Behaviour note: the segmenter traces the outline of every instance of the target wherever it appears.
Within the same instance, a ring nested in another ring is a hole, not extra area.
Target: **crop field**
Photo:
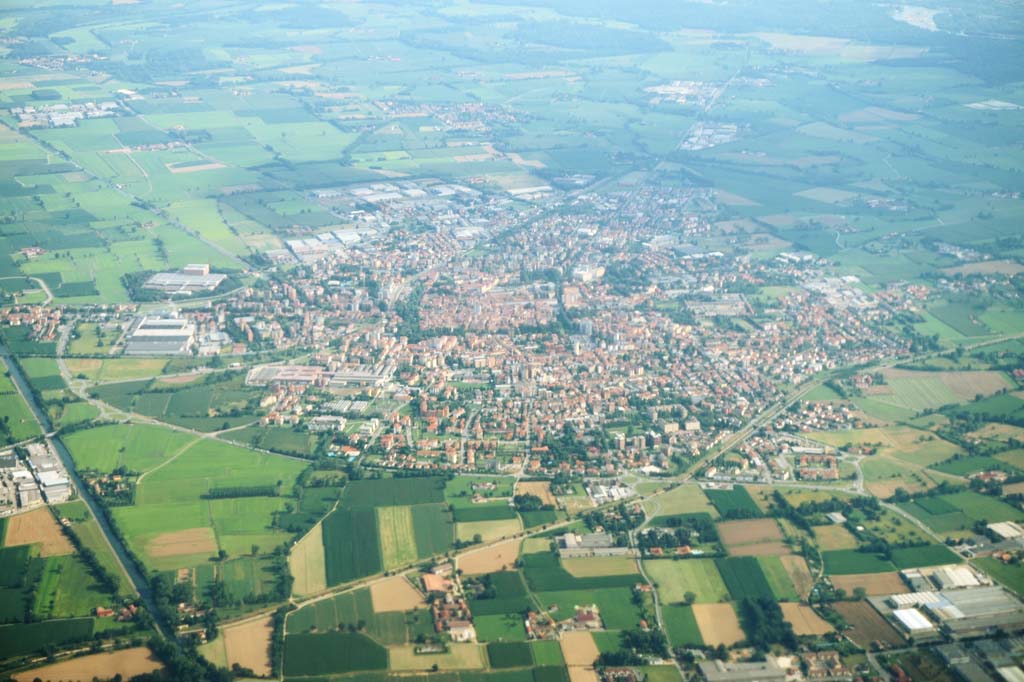
[[[891,572],[894,568],[892,563],[884,559],[880,555],[852,550],[833,550],[822,552],[823,559],[826,573],[830,575],[841,575]]]
[[[779,556],[758,556],[757,560],[775,598],[780,601],[797,601],[800,597]]]
[[[74,555],[47,558],[35,587],[34,601],[32,611],[38,619],[78,617],[90,616],[97,605],[110,606],[114,604],[112,595],[106,593],[96,582],[87,566]]]
[[[527,667],[534,664],[531,648],[529,644],[520,642],[500,643],[495,642],[487,645],[486,649],[490,667],[496,669],[523,667]]]
[[[973,561],[995,580],[1019,596],[1024,596],[1024,568],[1018,564],[1007,564],[994,557],[984,557]]]
[[[848,549],[855,549],[858,545],[858,541],[844,526],[837,524],[832,524],[823,526],[815,526],[813,529],[814,535],[820,550],[824,551]]]
[[[794,634],[801,636],[807,635],[820,636],[833,631],[831,625],[815,613],[809,606],[795,603],[780,603],[785,620],[793,626]]]
[[[293,593],[297,595],[311,595],[325,590],[327,586],[326,579],[325,552],[321,523],[318,523],[291,548],[288,560],[290,572],[294,579],[293,586]]]
[[[944,545],[932,544],[921,547],[900,548],[892,550],[892,562],[899,569],[905,569],[959,563],[961,558]]]
[[[256,415],[251,413],[245,414],[249,401],[258,396],[258,392],[244,385],[242,376],[226,373],[206,375],[203,381],[190,383],[174,391],[168,391],[156,387],[154,381],[144,380],[99,385],[90,392],[92,396],[126,412],[141,414],[173,424],[205,432],[211,432],[239,426],[255,420]]]
[[[513,539],[477,549],[471,549],[459,555],[457,561],[458,568],[468,575],[476,575],[490,573],[506,569],[514,564],[519,555],[520,540]]]
[[[703,641],[706,646],[717,646],[721,644],[730,646],[744,640],[745,636],[740,626],[738,618],[731,603],[720,603],[718,604],[697,604],[691,607]]]
[[[542,504],[555,506],[558,502],[551,492],[551,486],[550,482],[544,481],[525,481],[517,484],[515,491],[515,495],[523,495],[528,494],[538,496],[541,500]]]
[[[832,606],[852,628],[846,631],[847,636],[860,646],[867,649],[873,641],[879,641],[891,647],[897,647],[903,645],[905,641],[898,631],[876,612],[873,607],[865,601],[837,602]]]
[[[814,579],[803,557],[794,555],[778,557],[780,562],[786,571],[793,586],[800,599],[806,600],[814,584]]]
[[[502,502],[481,504],[470,507],[460,507],[455,509],[454,516],[454,520],[459,523],[472,523],[477,522],[511,520],[517,519],[517,512],[506,503]]]
[[[377,612],[374,607],[373,597],[369,589],[365,588],[352,592],[347,592],[313,602],[289,615],[286,628],[288,635],[313,632],[324,633],[357,626],[361,623],[364,633],[383,645],[399,645],[407,642],[407,617],[405,612],[395,611]],[[429,618],[427,612],[423,611],[424,617]]]
[[[370,588],[373,609],[375,613],[396,612],[406,612],[424,606],[424,597],[404,576],[394,576],[383,581],[374,583]]]
[[[325,675],[360,671],[383,670],[388,667],[388,651],[368,637],[358,633],[333,631],[322,633],[293,634],[286,637],[284,647],[284,674],[289,677],[301,676]]]
[[[486,667],[486,651],[483,645],[468,643],[449,644],[449,652],[442,654],[435,654],[417,655],[412,645],[393,647],[388,648],[390,660],[390,669],[394,671],[411,672],[415,671],[428,672],[433,665],[437,665],[439,670],[467,670],[482,669]]]
[[[45,507],[41,507],[32,511],[11,516],[6,521],[6,531],[3,538],[5,547],[24,545],[38,544],[41,557],[46,557],[68,555],[73,553],[74,549],[70,542],[63,533],[60,526],[49,509]]]
[[[83,377],[92,381],[105,382],[136,380],[157,377],[162,373],[167,364],[167,360],[152,358],[108,358],[98,359],[70,358],[65,361],[70,373],[76,377]]]
[[[344,509],[339,508],[329,515],[323,521],[323,539],[325,551],[326,584],[331,586],[343,583],[380,572],[383,568],[377,526],[376,514],[374,508]]]
[[[930,468],[940,472],[965,477],[973,473],[996,470],[1003,471],[1013,475],[1018,474],[1021,470],[994,457],[980,455],[949,459]]]
[[[155,658],[147,647],[135,647],[116,651],[91,654],[13,674],[12,678],[18,682],[30,682],[34,680],[71,682],[75,681],[86,682],[93,679],[100,679],[118,674],[125,679],[155,671],[163,667],[161,662]]]
[[[560,639],[563,657],[568,666],[592,666],[600,654],[591,632],[584,631],[566,632]]]
[[[145,424],[112,424],[74,432],[66,436],[64,440],[79,469],[109,473],[120,467],[133,472],[142,473],[154,468],[196,440],[194,436],[162,427]]]
[[[895,426],[880,428],[856,429],[831,432],[816,432],[807,435],[812,439],[843,449],[856,446],[877,448],[877,455],[869,459],[870,463],[876,456],[886,456],[919,466],[926,466],[940,462],[960,452],[957,446],[936,436],[929,432],[904,426]]]
[[[11,625],[0,625],[0,659],[41,651],[49,644],[59,645],[64,643],[84,641],[92,637],[94,629],[94,618],[74,618],[27,624]]]
[[[584,558],[570,558],[561,560],[561,564],[566,571],[575,577],[583,578],[610,575],[631,575],[636,574],[637,570],[636,560],[629,557],[586,557]]]
[[[734,600],[765,597],[772,598],[774,594],[757,558],[748,556],[744,557],[734,557],[715,560],[715,564],[729,593]]]
[[[37,436],[41,433],[39,426],[27,405],[5,371],[0,376],[0,422],[5,426],[0,436],[6,443],[13,443]],[[5,367],[0,362],[0,368]]]
[[[721,522],[716,525],[720,538],[731,556],[757,556],[770,555],[777,556],[789,553],[789,548],[782,540],[783,536],[776,521],[772,519],[751,519]]]
[[[948,405],[973,400],[977,395],[987,396],[1009,386],[1002,372],[988,371],[961,371],[937,372],[889,369],[884,372],[886,384],[872,388],[870,395],[872,400],[892,405],[915,413]]]
[[[524,554],[521,558],[521,565],[528,584],[533,591],[546,591],[614,587],[631,587],[643,578],[637,573],[622,575],[606,575],[591,577],[574,577],[563,568],[555,554],[544,551],[544,553]]]
[[[406,506],[394,507],[380,507],[376,509],[382,566],[386,570],[410,564],[417,559],[416,540],[413,525],[412,507]]]
[[[857,574],[839,575],[830,576],[830,581],[836,589],[843,589],[848,595],[852,595],[857,588],[864,588],[866,596],[877,596],[909,592],[910,590],[903,581],[898,572],[889,572],[887,573]]]
[[[662,614],[670,643],[674,647],[691,646],[696,647],[703,646],[704,642],[692,608],[690,606],[673,604],[662,607]]]
[[[481,538],[482,542],[487,543],[513,536],[522,530],[522,525],[519,518],[509,520],[499,521],[486,521],[455,524],[455,532],[457,539],[465,541],[472,541],[478,534]]]
[[[708,499],[721,515],[726,516],[733,511],[760,514],[760,509],[743,486],[736,486],[730,490],[709,489],[704,491]]]
[[[1016,521],[1024,519],[1024,513],[1000,500],[971,491],[918,499],[914,502],[904,503],[899,506],[920,520],[937,533],[947,533],[969,530],[975,521],[983,520],[990,524],[1001,521]]]
[[[686,560],[645,560],[644,569],[656,585],[662,601],[668,604],[683,603],[686,592],[693,592],[696,596],[695,601],[699,603],[713,603],[728,598],[729,593],[713,559],[688,559]]]
[[[684,484],[643,503],[645,511],[650,515],[670,515],[692,513],[708,513],[714,518],[718,517],[718,511],[710,502],[706,494],[698,485]]]
[[[383,479],[366,479],[350,482],[345,488],[341,504],[348,508],[399,506],[444,502],[444,492],[445,482],[443,478],[413,477],[415,478]]]
[[[452,516],[445,504],[441,503],[418,504],[412,507],[413,523],[417,558],[424,558],[445,553],[451,548],[454,536],[454,525],[452,521]]]

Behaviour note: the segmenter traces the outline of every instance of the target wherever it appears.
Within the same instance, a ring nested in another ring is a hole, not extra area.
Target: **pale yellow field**
[[[442,670],[483,669],[487,663],[483,645],[472,643],[451,643],[449,647],[449,652],[442,654],[417,655],[414,651],[415,645],[408,645],[388,647],[389,655],[389,669],[396,671],[411,671],[428,670],[435,664]]]
[[[696,484],[684,484],[674,489],[646,500],[643,504],[644,510],[651,516],[706,512],[713,518],[719,518],[717,510],[712,506],[703,491]]]
[[[526,554],[549,551],[552,543],[550,538],[531,537],[523,540],[522,547],[522,553]]]
[[[824,551],[856,548],[858,544],[857,539],[843,526],[836,524],[831,524],[824,526],[815,526],[813,530],[818,543],[819,548]]]
[[[482,536],[482,542],[490,542],[515,535],[522,530],[521,521],[517,518],[506,520],[456,523],[456,535],[459,540],[471,541],[477,533]]]
[[[898,572],[889,572],[885,573],[842,575],[829,576],[834,588],[845,590],[848,595],[852,595],[857,586],[864,588],[868,596],[876,596],[910,592],[909,588],[903,582]]]
[[[809,606],[790,602],[784,602],[780,604],[785,620],[791,623],[795,634],[799,636],[804,635],[822,635],[832,631],[832,627],[815,613]]]
[[[560,644],[567,667],[591,667],[600,654],[591,634],[585,631],[564,632],[560,639]]]
[[[160,534],[146,545],[146,553],[153,557],[169,557],[205,553],[216,554],[218,547],[212,528],[202,527]]]
[[[693,604],[692,609],[705,644],[711,646],[722,644],[729,646],[743,640],[745,636],[740,626],[736,613],[730,603],[715,603],[713,604]]]
[[[326,574],[324,549],[322,535],[322,525],[318,522],[291,550],[288,558],[289,568],[294,579],[293,588],[293,593],[297,595],[309,595],[318,593],[326,589]]]
[[[803,557],[794,555],[780,556],[781,562],[792,582],[798,595],[803,599],[807,598],[813,585],[814,580]]]
[[[6,534],[4,541],[6,547],[40,543],[41,547],[40,553],[42,557],[67,555],[74,553],[74,548],[62,532],[60,526],[47,507],[41,507],[30,512],[8,517]]]
[[[519,555],[519,540],[512,539],[483,548],[472,549],[458,556],[457,561],[458,568],[468,575],[475,575],[496,572],[512,566]]]
[[[229,626],[222,630],[227,661],[229,665],[237,663],[241,666],[252,670],[259,676],[269,676],[272,672],[270,663],[269,652],[270,643],[273,632],[272,617],[268,616],[266,618],[256,619],[233,627]]]
[[[162,665],[145,646],[111,652],[94,654],[68,660],[12,675],[17,682],[30,682],[38,678],[46,682],[91,682],[94,678],[107,679],[119,673],[124,679],[161,669]]]
[[[543,504],[555,506],[557,502],[550,488],[550,482],[544,481],[519,482],[515,488],[515,495],[531,494],[540,498]]]
[[[390,612],[394,611],[401,612],[412,610],[425,604],[423,597],[404,576],[395,576],[388,579],[374,583],[370,588],[372,602],[375,613]]]
[[[591,557],[587,558],[571,558],[562,560],[562,566],[572,575],[576,577],[595,577],[613,575],[630,575],[638,572],[636,560],[628,557]]]
[[[408,565],[416,561],[416,546],[411,507],[407,506],[395,506],[377,508],[377,514],[382,562],[385,570]]]

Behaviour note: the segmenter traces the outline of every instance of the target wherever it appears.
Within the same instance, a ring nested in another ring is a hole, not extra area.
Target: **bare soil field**
[[[41,507],[30,512],[12,516],[8,518],[5,540],[5,546],[11,546],[41,543],[41,557],[66,555],[74,553],[74,548],[64,535],[59,525],[48,508]]]
[[[557,503],[556,499],[551,492],[550,483],[546,481],[519,482],[515,490],[515,494],[531,494],[540,498],[543,504],[556,505]]]
[[[184,174],[198,172],[221,169],[225,168],[226,166],[219,162],[209,162],[211,163],[182,166],[174,166],[168,165],[167,168],[172,174]]]
[[[600,654],[591,634],[585,631],[564,632],[559,641],[566,664],[571,667],[591,667]]]
[[[386,580],[374,583],[370,588],[373,607],[375,613],[390,612],[394,611],[403,612],[412,610],[424,604],[423,596],[402,576],[395,576]]]
[[[789,554],[791,551],[787,545],[780,541],[747,544],[731,547],[729,551],[730,556],[783,556]]]
[[[785,620],[791,623],[796,635],[822,635],[832,631],[832,627],[808,606],[791,602],[779,603]]]
[[[774,519],[765,518],[763,519],[754,519],[719,522],[717,528],[722,541],[726,545],[735,545],[773,540],[782,540],[782,534]]]
[[[294,578],[293,593],[300,595],[310,595],[315,594],[326,589],[326,572],[324,548],[322,534],[322,525],[318,522],[292,549],[288,558],[290,571]]]
[[[457,560],[457,565],[465,574],[473,575],[496,572],[512,566],[518,556],[520,540],[512,539],[494,545],[471,551],[459,556]]]
[[[147,647],[137,647],[118,651],[94,654],[81,657],[14,674],[13,678],[19,682],[29,682],[39,678],[45,682],[89,682],[95,678],[106,679],[118,674],[125,679],[162,668],[162,664],[155,658]]]
[[[864,588],[868,596],[876,596],[910,592],[910,590],[901,579],[898,572],[889,572],[885,573],[840,575],[829,576],[834,588],[845,590],[848,595],[852,595],[853,591],[858,587]]]
[[[252,620],[233,627],[225,627],[222,632],[227,659],[229,664],[237,663],[242,667],[251,669],[258,676],[268,676],[272,673],[269,656],[269,647],[273,630],[272,617],[268,616],[264,618]]]
[[[861,647],[869,648],[872,641],[880,641],[891,646],[902,646],[905,642],[899,632],[886,621],[866,602],[836,602],[832,607],[853,627],[845,633]]]
[[[151,557],[166,557],[204,553],[208,552],[212,554],[217,553],[218,547],[212,528],[193,528],[187,530],[164,533],[156,537],[147,544],[146,551]]]
[[[692,609],[705,644],[709,646],[716,646],[721,643],[729,646],[743,640],[745,636],[740,626],[736,613],[731,604],[727,603],[716,603],[712,604],[693,604]]]
[[[795,590],[802,599],[807,599],[814,582],[806,563],[803,557],[794,555],[780,556],[780,560],[794,585]]]
[[[814,526],[813,530],[818,543],[819,548],[824,551],[856,548],[858,544],[857,539],[843,526],[836,524],[821,526]]]

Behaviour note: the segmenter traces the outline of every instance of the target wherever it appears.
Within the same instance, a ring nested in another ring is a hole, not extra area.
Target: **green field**
[[[822,552],[826,574],[837,575],[889,572],[894,570],[893,564],[878,555],[854,550],[834,550]]]
[[[673,647],[699,647],[705,644],[692,610],[690,606],[671,604],[662,607],[662,614],[670,642]]]
[[[121,468],[131,472],[142,473],[156,467],[173,455],[180,454],[185,447],[195,442],[194,436],[158,426],[142,424],[115,424],[77,431],[66,436],[64,440],[79,469],[109,473]]]
[[[900,507],[920,520],[937,533],[944,533],[969,530],[977,520],[989,523],[1024,520],[1024,513],[999,499],[970,491],[917,499],[913,502],[901,503]]]
[[[337,509],[325,518],[323,525],[323,535],[325,551],[327,585],[332,586],[377,573],[383,569],[377,526],[376,514],[374,508],[362,508],[358,509]]]
[[[387,650],[364,635],[356,633],[334,631],[322,633],[291,634],[285,638],[284,653],[284,672],[286,676],[309,676],[386,669],[388,664]]]
[[[749,514],[755,516],[760,516],[761,512],[747,490],[741,486],[736,486],[730,490],[709,489],[704,491],[707,497],[722,516],[727,518],[733,513]]]
[[[660,598],[667,604],[682,603],[687,592],[693,592],[696,596],[696,603],[713,603],[728,598],[728,592],[713,559],[687,559],[685,560],[645,560],[644,569],[657,587]]]
[[[933,544],[928,546],[893,549],[891,561],[900,570],[912,568],[958,563],[962,560],[960,556],[951,551],[945,545]]]
[[[780,601],[798,601],[799,597],[793,584],[779,557],[775,556],[758,556],[757,560],[775,598]]]
[[[771,598],[775,596],[770,583],[761,567],[758,557],[729,557],[715,560],[715,564],[729,593],[733,600],[754,599],[765,597]]]

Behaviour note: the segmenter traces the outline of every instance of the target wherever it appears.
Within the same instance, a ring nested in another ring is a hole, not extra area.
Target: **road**
[[[173,638],[171,626],[164,622],[155,606],[149,583],[142,571],[131,558],[121,540],[114,532],[105,514],[77,472],[72,457],[60,438],[53,430],[52,425],[46,413],[38,403],[19,367],[13,360],[7,347],[0,340],[0,358],[7,367],[12,381],[25,400],[49,443],[60,458],[75,488],[97,522],[104,538],[127,577],[132,588],[138,595],[142,604],[153,618],[158,630],[161,635]]]

